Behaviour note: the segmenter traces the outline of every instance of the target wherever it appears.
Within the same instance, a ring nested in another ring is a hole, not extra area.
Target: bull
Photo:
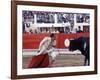
[[[85,56],[84,65],[86,65],[88,60],[88,64],[89,66],[90,64],[90,56],[89,55],[90,51],[89,47],[90,48],[89,42],[89,38],[85,37],[79,37],[79,38],[72,40],[70,40],[69,50],[72,51],[78,50],[82,52],[80,53]]]

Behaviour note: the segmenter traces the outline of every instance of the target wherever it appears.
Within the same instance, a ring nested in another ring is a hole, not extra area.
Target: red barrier
[[[84,37],[89,37],[89,33],[78,33],[76,34],[59,34],[58,33],[57,38],[56,42],[57,40],[57,46],[55,47],[60,48],[66,48],[66,47],[64,43],[66,39],[73,39],[78,38],[83,36]]]
[[[48,34],[42,33],[40,34],[23,34],[23,49],[37,49],[38,48],[41,41],[44,37],[50,35]],[[83,33],[71,34],[60,33],[56,34],[56,43],[57,41],[56,47],[59,48],[66,48],[64,43],[65,39],[72,39],[73,38],[74,39],[82,36],[87,37],[89,37],[89,33]]]
[[[46,36],[48,36],[48,34],[23,34],[23,49],[34,49],[38,48],[41,40]]]

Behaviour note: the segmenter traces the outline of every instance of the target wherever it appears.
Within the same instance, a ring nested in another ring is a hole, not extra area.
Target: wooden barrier
[[[40,33],[42,34],[23,34],[23,49],[37,49],[38,48],[41,41],[45,36],[49,36],[50,34],[45,33],[47,34],[43,33]],[[65,39],[74,39],[79,37],[83,37],[81,36],[85,37],[89,37],[89,33],[83,33],[69,34],[63,33],[60,33],[56,34],[56,39],[57,45],[56,43],[56,48],[63,48],[61,49],[66,48],[64,43]]]

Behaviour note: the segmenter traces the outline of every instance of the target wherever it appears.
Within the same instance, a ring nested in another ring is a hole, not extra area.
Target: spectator
[[[82,31],[80,26],[78,26],[77,34],[78,33],[84,32]]]

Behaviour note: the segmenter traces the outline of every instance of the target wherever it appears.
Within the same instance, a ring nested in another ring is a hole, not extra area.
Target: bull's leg
[[[88,65],[89,67],[90,63],[90,59],[86,57],[85,56],[84,65],[84,66]],[[88,63],[87,64],[87,62],[88,62]]]
[[[87,60],[86,56],[85,58],[84,62],[84,66],[86,66]]]
[[[90,64],[90,59],[88,57],[88,67]]]
[[[88,67],[90,64],[89,59],[88,61]]]

